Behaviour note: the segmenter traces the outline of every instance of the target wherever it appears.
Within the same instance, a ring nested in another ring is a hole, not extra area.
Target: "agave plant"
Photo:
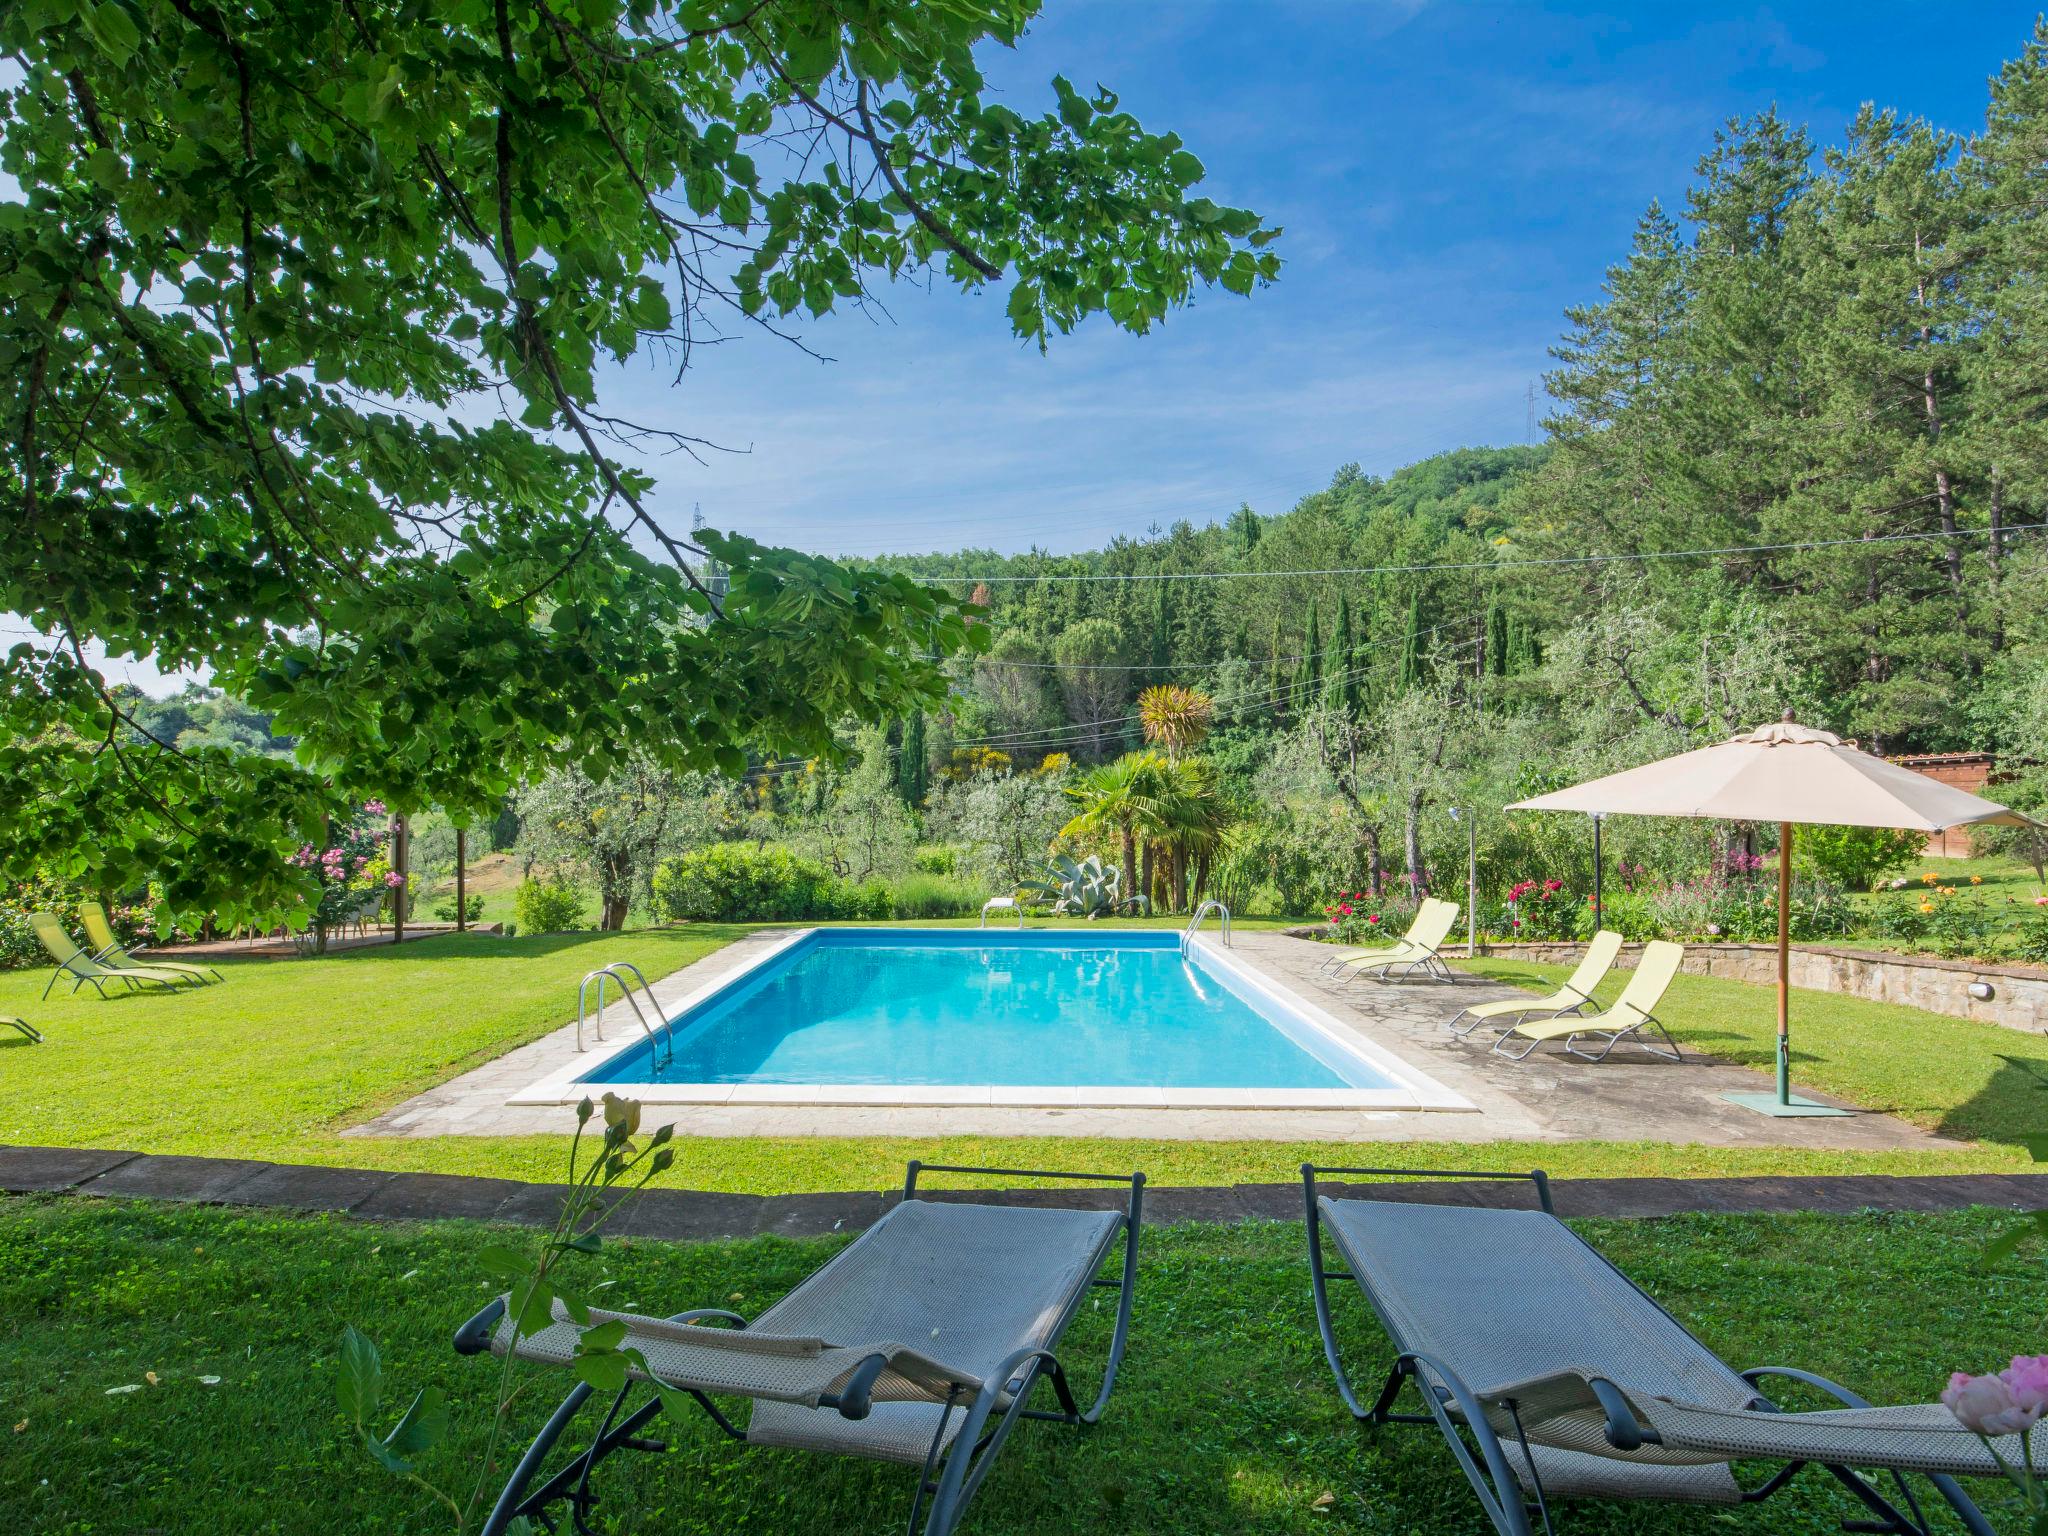
[[[1130,905],[1145,907],[1144,897],[1120,897],[1120,871],[1114,866],[1105,866],[1099,856],[1092,855],[1078,862],[1064,855],[1054,855],[1040,879],[1022,882],[1021,890],[1051,901],[1054,913],[1079,915],[1092,919]]]

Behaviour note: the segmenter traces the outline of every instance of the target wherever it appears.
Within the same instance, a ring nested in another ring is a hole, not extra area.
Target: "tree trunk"
[[[1155,861],[1155,841],[1148,837],[1143,847],[1140,884],[1138,888],[1140,892],[1146,899],[1148,907],[1153,905]]]
[[[1987,554],[1990,572],[1992,627],[1990,642],[1994,653],[2003,651],[2006,640],[2002,588],[2002,550],[2004,522],[2003,481],[1999,471],[1994,465],[1989,477]]]
[[[1121,829],[1122,852],[1123,895],[1127,898],[1142,894],[1138,882],[1134,829],[1127,825]]]
[[[1198,907],[1203,900],[1207,889],[1212,867],[1212,855],[1205,849],[1196,858],[1194,888],[1192,900],[1194,905]]]
[[[466,891],[466,831],[458,827],[456,835],[456,926],[458,931],[467,931]]]
[[[1424,790],[1418,787],[1411,790],[1406,809],[1404,832],[1404,853],[1410,897],[1418,900],[1427,893],[1427,874],[1424,867],[1421,844],[1420,823],[1424,799]]]
[[[629,898],[613,895],[608,895],[603,898],[600,926],[603,931],[614,932],[622,930],[629,910]]]
[[[1368,887],[1375,898],[1383,896],[1385,888],[1385,867],[1379,828],[1376,823],[1367,823],[1362,836],[1367,855]]]
[[[1945,563],[1952,590],[1960,597],[1963,590],[1962,553],[1957,537],[1954,491],[1947,469],[1937,466],[1934,475],[1940,524],[1945,537]],[[1930,366],[1922,373],[1923,403],[1929,443],[1938,452],[1941,429],[1934,369]],[[1932,352],[1932,328],[1923,326],[1919,333],[1924,352]],[[1926,302],[1925,283],[1916,285],[1916,298],[1924,308]],[[1916,257],[1920,253],[1922,242],[1917,231],[1914,238]]]

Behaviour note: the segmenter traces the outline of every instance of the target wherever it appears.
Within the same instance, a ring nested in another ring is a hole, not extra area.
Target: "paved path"
[[[1729,1147],[1778,1146],[1850,1150],[1934,1149],[1959,1146],[1890,1116],[1867,1112],[1841,1118],[1775,1119],[1729,1104],[1722,1093],[1770,1089],[1766,1075],[1688,1053],[1679,1064],[1624,1047],[1602,1064],[1586,1063],[1547,1046],[1518,1064],[1450,1036],[1441,1026],[1468,1003],[1515,994],[1512,988],[1464,975],[1455,984],[1331,982],[1316,975],[1326,948],[1274,932],[1239,932],[1234,951],[1273,982],[1472,1101],[1480,1114],[1343,1110],[978,1108],[970,1107],[675,1106],[672,1116],[684,1134],[719,1136],[1082,1136],[1188,1140],[1373,1141],[1644,1141]],[[346,1134],[366,1136],[520,1135],[574,1130],[571,1107],[508,1107],[507,1097],[575,1060],[573,1021],[550,1035],[413,1098]],[[663,1009],[749,964],[788,933],[749,935],[653,985]],[[631,1021],[615,1014],[613,1035]],[[630,958],[630,937],[621,940],[622,957]]]
[[[563,1187],[492,1178],[274,1164],[255,1161],[54,1148],[0,1147],[0,1193],[63,1193],[339,1213],[370,1219],[418,1220],[456,1217],[528,1225],[552,1224]],[[1728,1179],[1592,1179],[1555,1181],[1551,1189],[1561,1216],[1631,1218],[1685,1213],[1938,1211],[1984,1206],[2025,1209],[2048,1208],[2048,1174],[1911,1177],[1867,1176]],[[892,1190],[768,1196],[653,1189],[632,1198],[608,1228],[621,1235],[684,1241],[727,1240],[765,1234],[810,1236],[863,1229],[898,1198]],[[1160,1224],[1300,1219],[1302,1191],[1294,1184],[1245,1184],[1204,1188],[1147,1188],[1146,1217]],[[1419,1181],[1372,1184],[1373,1197],[1499,1207],[1530,1202],[1527,1186],[1502,1181]],[[975,1193],[968,1198],[1016,1203],[1119,1204],[1115,1191],[1037,1188]],[[1346,1186],[1325,1180],[1323,1188],[1339,1194]]]

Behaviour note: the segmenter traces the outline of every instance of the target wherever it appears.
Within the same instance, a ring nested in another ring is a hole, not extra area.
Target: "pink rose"
[[[2010,1365],[2001,1375],[2016,1405],[2023,1409],[2030,1409],[2037,1417],[2048,1411],[2048,1355],[2014,1356]]]
[[[1370,924],[1375,925],[1380,922],[1380,918],[1379,914],[1372,914],[1367,917],[1366,921]]]
[[[1975,1377],[1956,1371],[1940,1398],[1965,1428],[1979,1435],[1993,1437],[2026,1432],[2041,1416],[2043,1405],[2021,1406],[2001,1376],[1990,1374]]]

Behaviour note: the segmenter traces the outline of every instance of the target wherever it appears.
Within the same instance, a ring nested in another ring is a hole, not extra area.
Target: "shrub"
[[[950,844],[932,844],[918,847],[913,854],[912,866],[915,871],[925,874],[948,876],[956,873],[959,860],[958,850]]]
[[[821,863],[794,854],[782,847],[731,842],[714,844],[660,864],[652,879],[654,906],[669,920],[722,921],[793,921],[844,918],[887,918],[892,907],[889,886],[877,881],[858,887],[840,879]]]
[[[484,898],[476,893],[468,896],[463,904],[463,914],[466,921],[472,925],[482,918]],[[451,893],[435,905],[433,911],[436,918],[442,921],[452,922],[457,919],[457,907],[455,897]]]
[[[1802,828],[1795,846],[1821,877],[1847,890],[1867,891],[1889,870],[1904,866],[1922,848],[1924,834],[1900,829],[1818,825]]]
[[[2019,959],[2038,964],[2048,964],[2048,896],[2038,895],[2033,897],[2019,920],[2017,938],[2014,948]]]
[[[519,929],[531,934],[568,931],[581,925],[584,901],[583,892],[562,875],[552,875],[542,879],[527,879],[514,892],[514,908]]]
[[[975,915],[985,899],[984,889],[976,884],[939,874],[915,873],[896,880],[892,893],[892,912],[895,917],[903,919],[929,919]]]

